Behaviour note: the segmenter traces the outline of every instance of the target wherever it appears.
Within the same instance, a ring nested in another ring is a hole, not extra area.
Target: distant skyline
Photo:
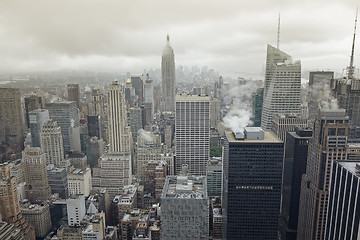
[[[281,13],[280,49],[292,56],[294,60],[302,60],[302,71],[321,70],[332,70],[340,73],[349,63],[356,6],[357,1],[351,0],[287,1],[283,0],[271,1],[226,1],[204,0],[192,1],[188,0],[176,1],[163,0],[105,1],[94,0],[62,1],[35,0],[31,1],[11,0],[0,0],[0,72],[71,70],[113,71],[138,73],[151,68],[160,68],[162,51],[166,44],[166,35],[170,34],[170,41],[175,53],[175,66],[207,66],[216,70],[221,75],[244,73],[259,74],[263,71],[266,55],[266,47],[268,43],[276,47],[278,14]],[[355,66],[360,68],[360,30],[358,25],[355,54]]]

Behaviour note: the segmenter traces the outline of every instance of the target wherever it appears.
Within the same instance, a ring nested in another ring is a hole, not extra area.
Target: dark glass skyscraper
[[[288,132],[286,137],[287,141],[285,149],[283,178],[282,197],[282,205],[279,224],[279,229],[282,240],[296,240],[298,218],[299,202],[301,186],[301,176],[305,173],[306,169],[308,146],[309,140],[312,135],[312,129],[298,129],[294,132]]]
[[[359,162],[351,161],[334,161],[333,166],[332,177],[329,195],[329,202],[326,227],[325,232],[325,240],[339,240],[337,239],[346,240],[359,239],[360,209],[360,173],[359,175],[360,167]]]
[[[260,128],[245,128],[245,137],[238,140],[232,132],[226,132],[226,139],[224,144],[223,177],[223,191],[222,195],[223,211],[223,239],[236,239],[257,240],[261,239],[274,240],[278,239],[278,221],[280,206],[281,184],[283,153],[283,142],[276,137],[272,132],[264,131]]]

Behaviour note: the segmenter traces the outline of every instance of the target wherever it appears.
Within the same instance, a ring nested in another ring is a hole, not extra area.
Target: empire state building
[[[163,50],[162,59],[161,70],[162,68],[162,101],[163,111],[172,112],[176,111],[175,110],[175,69],[174,52],[171,46],[170,45],[169,39],[169,35],[167,35],[167,44]]]

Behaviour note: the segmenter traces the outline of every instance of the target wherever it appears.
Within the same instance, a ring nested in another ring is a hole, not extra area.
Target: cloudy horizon
[[[170,41],[175,53],[176,66],[207,66],[221,73],[237,73],[258,74],[262,71],[265,61],[267,43],[276,46],[278,14],[281,13],[280,49],[292,56],[294,60],[302,60],[302,70],[332,70],[339,73],[349,64],[356,5],[356,1],[348,0],[324,1],[260,1],[253,2],[233,1],[192,1],[188,0],[178,1],[152,0],[118,1],[81,0],[77,1],[65,0],[61,1],[35,0],[31,1],[9,0],[0,0],[0,72],[72,70],[117,71],[124,72],[140,72],[144,69],[159,68],[161,63],[161,54],[166,42],[166,35],[170,34]],[[355,54],[355,66],[360,68],[360,42],[357,36]]]

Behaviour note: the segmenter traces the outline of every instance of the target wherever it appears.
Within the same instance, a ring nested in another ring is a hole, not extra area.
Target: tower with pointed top
[[[167,43],[163,51],[162,58],[161,68],[162,72],[162,93],[163,111],[174,112],[175,110],[175,66],[174,53],[173,49],[170,45],[170,42],[169,35],[167,35]]]
[[[271,130],[272,124],[272,117],[274,114],[295,115],[300,115],[301,111],[301,65],[300,61],[293,62],[291,56],[268,44],[267,49],[265,84],[261,122],[261,127],[267,130]]]

